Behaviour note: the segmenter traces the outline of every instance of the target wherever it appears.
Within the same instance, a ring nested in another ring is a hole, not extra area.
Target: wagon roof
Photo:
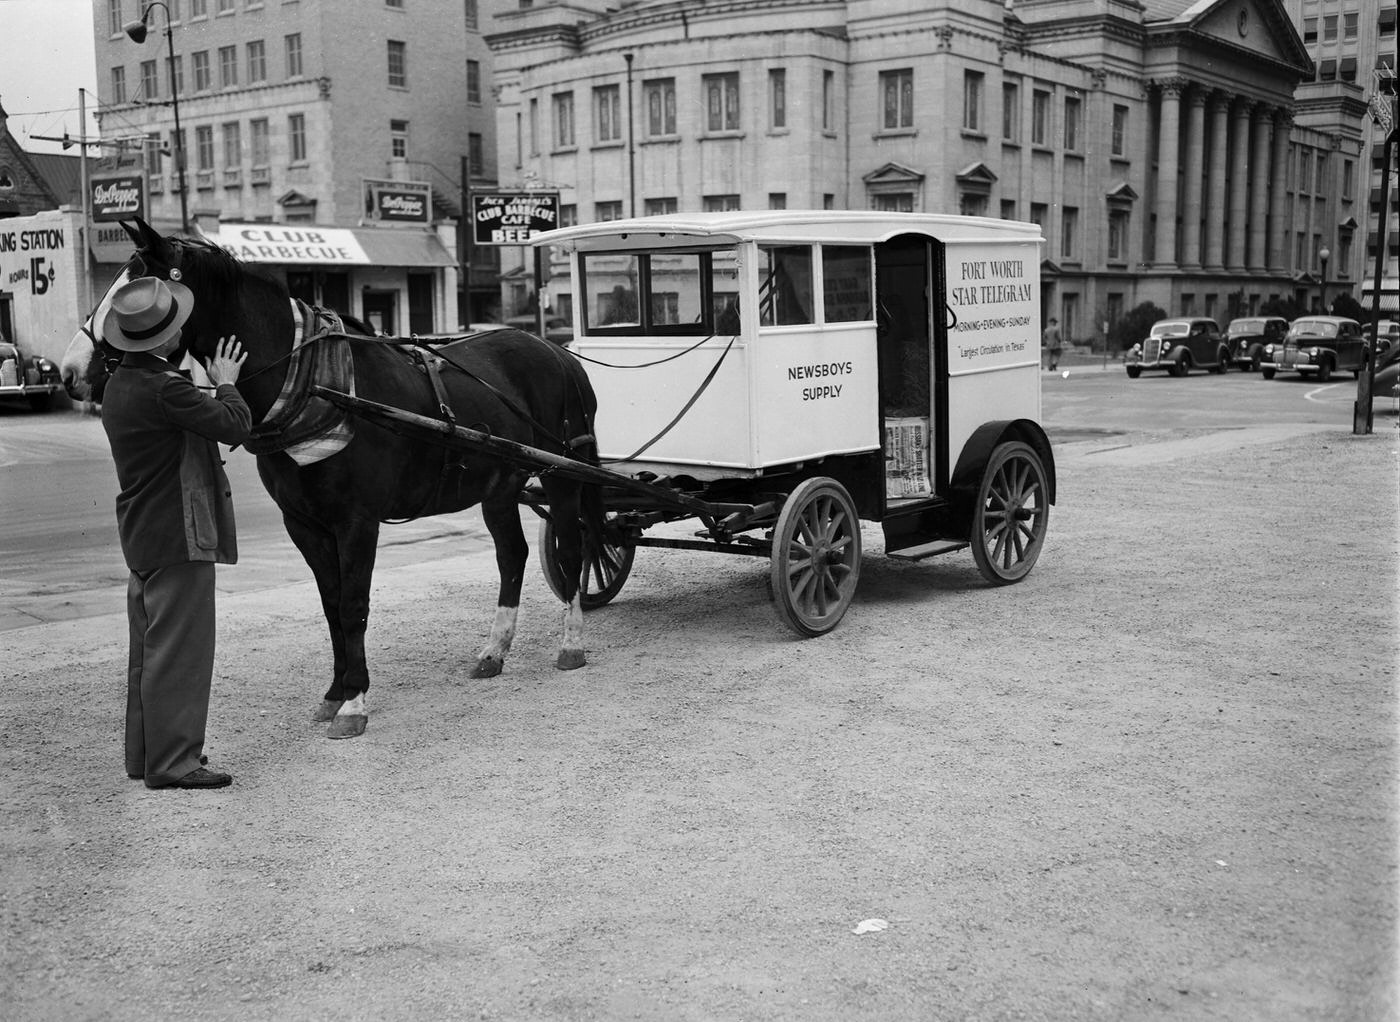
[[[621,249],[727,245],[750,240],[765,242],[823,242],[837,244],[876,243],[907,233],[924,234],[945,242],[1038,242],[1043,240],[1037,224],[988,218],[938,214],[893,213],[873,211],[785,210],[777,211],[673,214],[575,225],[535,234],[532,245],[558,245],[570,250],[605,251]]]

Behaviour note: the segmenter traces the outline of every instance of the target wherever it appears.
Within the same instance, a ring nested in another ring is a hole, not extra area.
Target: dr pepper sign
[[[473,237],[476,245],[527,245],[535,235],[559,227],[559,196],[557,192],[472,193]]]

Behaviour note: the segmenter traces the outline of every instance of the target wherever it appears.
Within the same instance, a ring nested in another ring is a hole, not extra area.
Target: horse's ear
[[[139,234],[137,241],[138,248],[148,249],[157,246],[162,240],[161,236],[142,218],[136,216],[135,220]]]
[[[138,229],[132,226],[128,221],[123,220],[119,221],[120,225],[138,248],[142,246],[142,236]],[[138,224],[145,226],[143,221],[138,219]]]

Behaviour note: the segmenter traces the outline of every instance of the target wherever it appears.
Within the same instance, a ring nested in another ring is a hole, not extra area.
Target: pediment
[[[868,185],[893,184],[916,184],[924,181],[925,175],[906,166],[894,162],[890,162],[863,176],[862,181]]]
[[[1171,28],[1198,38],[1209,39],[1225,47],[1247,53],[1250,59],[1266,64],[1282,64],[1311,72],[1311,59],[1287,10],[1280,0],[1199,0],[1186,6],[1166,0],[1148,0],[1145,20],[1149,27],[1159,30]]]
[[[1136,201],[1139,197],[1138,193],[1126,182],[1121,182],[1106,193],[1107,200],[1111,202],[1124,203],[1131,203]]]
[[[277,201],[278,204],[284,206],[306,206],[315,205],[317,200],[306,195],[294,189],[292,189],[283,194]]]
[[[965,184],[975,183],[989,186],[998,180],[997,176],[985,163],[977,162],[965,167],[957,173],[956,177],[959,182]]]

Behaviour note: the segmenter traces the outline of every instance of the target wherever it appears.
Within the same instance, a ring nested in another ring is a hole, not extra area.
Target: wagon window
[[[810,246],[760,246],[760,326],[806,324],[813,323],[812,253]]]
[[[827,323],[866,321],[872,319],[871,250],[866,247],[823,245],[822,250],[824,316]]]
[[[660,251],[645,253],[585,253],[581,259],[580,291],[588,296],[585,311],[588,333],[599,335],[705,335],[716,331],[716,317],[724,310],[730,308],[734,326],[721,332],[738,333],[735,303],[731,300],[737,291],[736,261],[733,252]]]

